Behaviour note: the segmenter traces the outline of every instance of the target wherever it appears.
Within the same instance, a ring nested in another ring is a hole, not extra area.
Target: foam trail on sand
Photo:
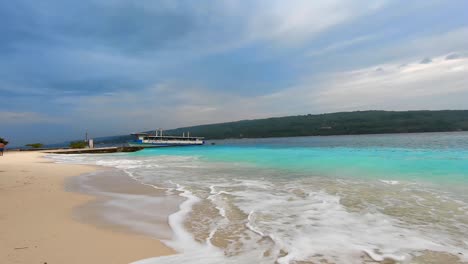
[[[200,244],[195,243],[190,233],[186,231],[183,225],[185,219],[192,209],[192,206],[196,203],[200,201],[200,199],[187,190],[181,185],[177,185],[176,191],[182,192],[179,195],[186,198],[186,201],[180,204],[179,211],[169,216],[169,224],[174,232],[174,240],[173,247],[179,250],[184,250],[185,248],[198,247]]]
[[[255,227],[252,225],[254,225],[253,222],[255,222],[255,218],[254,213],[256,212],[252,211],[250,212],[249,213],[247,219],[246,227],[255,233],[261,236],[261,237],[265,237],[265,234],[261,231]]]
[[[215,188],[212,184],[210,187],[210,195],[207,199],[211,201],[216,205],[215,207],[218,211],[220,215],[224,218],[226,218],[226,212],[224,208],[222,207],[221,202],[221,201],[217,200],[220,198],[218,198],[220,194],[228,194],[227,192],[223,191],[217,192],[216,193]]]
[[[171,256],[159,257],[155,258],[151,258],[134,262],[131,264],[152,264],[156,263],[160,264],[171,263],[205,263],[209,264],[222,263],[227,263],[222,251],[214,247],[209,243],[203,245],[196,242],[193,237],[184,227],[184,221],[189,213],[190,213],[194,204],[200,201],[200,199],[187,190],[182,185],[177,185],[176,190],[180,192],[180,196],[185,197],[187,200],[180,204],[179,211],[169,216],[169,223],[174,233],[174,239],[167,241],[163,241],[168,245],[179,251],[181,253]]]

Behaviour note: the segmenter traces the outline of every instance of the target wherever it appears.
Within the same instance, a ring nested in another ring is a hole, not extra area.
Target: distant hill
[[[306,136],[348,135],[365,134],[398,133],[433,132],[464,131],[468,131],[468,110],[443,110],[439,111],[364,111],[329,113],[325,114],[278,117],[203,125],[179,128],[165,131],[165,134],[178,135],[188,131],[194,136],[203,136],[207,139],[247,138],[283,137]],[[131,136],[106,137],[105,143],[120,143],[130,140]],[[96,142],[102,142],[98,138]]]

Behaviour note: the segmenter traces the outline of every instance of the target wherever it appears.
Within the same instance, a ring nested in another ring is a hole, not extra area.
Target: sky
[[[468,109],[468,0],[416,0],[412,1],[394,0],[250,0],[198,1],[178,0],[100,1],[0,0],[0,135],[16,146],[34,142],[51,143],[83,138],[86,129],[92,137],[126,134],[158,128],[167,129],[186,126],[265,117],[376,109],[383,110]]]

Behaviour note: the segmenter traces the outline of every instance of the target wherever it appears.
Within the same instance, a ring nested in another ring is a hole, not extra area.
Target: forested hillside
[[[185,131],[190,131],[191,135],[203,136],[209,139],[236,138],[248,137],[248,138],[271,137],[307,136],[318,135],[344,135],[390,133],[427,132],[458,131],[468,131],[468,110],[446,110],[442,111],[406,111],[402,112],[388,111],[367,111],[347,112],[313,115],[307,115],[280,117],[223,123],[180,128],[166,131],[167,133],[174,134],[180,134]]]

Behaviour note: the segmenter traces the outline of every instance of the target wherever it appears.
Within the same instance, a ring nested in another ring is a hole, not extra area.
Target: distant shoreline
[[[385,134],[424,133],[447,132],[459,132],[468,131],[468,110],[408,111],[372,111],[341,112],[325,114],[289,116],[237,121],[185,127],[164,131],[168,135],[181,135],[187,132],[195,136],[203,136],[207,140],[250,138],[299,137],[310,136],[364,135]],[[99,137],[94,139],[95,144],[122,144],[133,138],[129,135],[117,135],[119,136]],[[155,131],[144,131],[151,133]]]
[[[267,137],[254,137],[232,138],[210,139],[209,138],[210,141],[227,140],[232,140],[253,139],[265,139],[286,138],[290,138],[311,137],[325,137],[346,136],[364,136],[385,135],[397,135],[412,134],[410,135],[419,134],[423,134],[444,133],[468,133],[468,130],[464,131],[448,131],[426,132],[412,132],[390,133],[383,133],[361,134],[348,134],[326,135],[317,135],[295,136],[289,136]]]
[[[207,139],[207,141],[233,140],[252,139],[260,139],[289,138],[312,137],[322,137],[345,136],[362,136],[385,135],[396,135],[413,134],[411,135],[417,134],[421,134],[444,133],[468,133],[468,130],[463,130],[461,131],[441,131],[419,132],[411,132],[389,133],[383,133],[361,134],[348,134],[326,135],[309,135],[287,136],[263,137],[246,137],[238,138],[240,137],[227,138]],[[37,150],[35,149],[30,149],[18,147],[12,147],[5,151],[36,151],[61,150],[65,148],[56,147],[46,148]],[[121,146],[123,143],[116,143],[117,146]],[[96,148],[101,147],[97,143]]]
[[[342,112],[322,114],[275,117],[260,119],[244,120],[184,127],[173,129],[165,130],[165,135],[181,135],[189,131],[194,136],[201,136],[208,140],[236,139],[245,138],[272,138],[291,137],[324,136],[367,135],[384,134],[429,133],[461,132],[468,131],[468,110],[446,110],[394,111],[388,111],[370,110],[368,111]],[[125,144],[133,138],[129,134],[94,138],[95,147],[112,146]],[[74,140],[64,142],[45,145],[49,148],[60,148],[67,147],[70,142]],[[10,146],[10,148],[20,148],[24,150],[24,146]],[[140,132],[154,133],[154,131],[133,131]]]

